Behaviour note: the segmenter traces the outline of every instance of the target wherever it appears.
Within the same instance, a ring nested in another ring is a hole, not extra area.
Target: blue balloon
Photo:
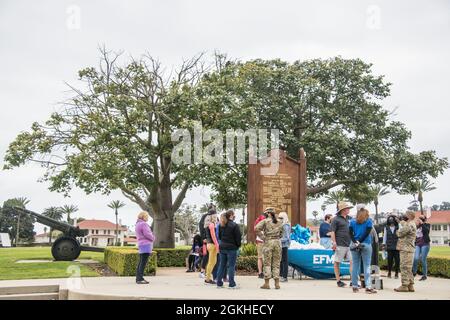
[[[309,229],[301,226],[298,224],[293,227],[292,226],[291,240],[293,240],[301,244],[309,244],[310,242],[311,233]]]

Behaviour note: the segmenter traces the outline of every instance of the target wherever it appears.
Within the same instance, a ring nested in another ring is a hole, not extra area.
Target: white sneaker
[[[205,279],[205,274],[202,272],[200,272],[199,277],[203,279],[204,277]]]

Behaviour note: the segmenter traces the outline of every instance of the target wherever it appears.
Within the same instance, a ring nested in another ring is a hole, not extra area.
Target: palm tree
[[[79,210],[77,206],[73,205],[64,205],[64,206],[60,208],[62,213],[67,215],[67,223],[72,224],[71,214],[72,214],[78,211]]]
[[[319,213],[315,210],[312,212],[312,214],[314,217],[314,225],[317,225],[317,217]]]
[[[339,191],[334,191],[330,192],[326,195],[324,205],[336,204],[336,209],[338,210],[338,203],[345,200],[345,192],[341,190],[337,190]]]
[[[327,206],[324,202],[321,206],[321,209],[323,213],[323,216],[325,216],[325,213]]]
[[[377,225],[378,223],[378,212],[379,198],[389,193],[390,192],[387,188],[380,185],[376,185],[376,186],[371,187],[371,191],[374,195],[374,199],[373,199],[375,207],[375,221]]]
[[[433,183],[432,183],[426,179],[422,179],[424,180],[416,181],[415,186],[416,184],[416,192],[418,195],[417,200],[419,201],[420,209],[422,215],[424,214],[423,209],[423,193],[431,191],[435,189],[437,189],[436,188]]]
[[[57,207],[49,207],[44,210],[43,215],[44,215],[52,219],[59,221],[61,221],[63,217],[63,212],[62,214],[61,208]],[[49,244],[53,243],[52,242],[52,236],[53,228],[50,227]]]
[[[402,194],[409,194],[413,196],[413,201],[411,201],[412,206],[409,208],[414,208],[415,205],[417,208],[417,201],[419,204],[421,213],[423,216],[423,193],[436,189],[436,187],[430,181],[425,178],[426,179],[412,181],[409,185],[402,189]],[[417,194],[417,199],[416,197]]]
[[[44,236],[47,232],[47,227],[45,227],[43,228],[44,232]]]
[[[116,224],[115,244],[118,245],[118,209],[119,209],[125,206],[125,203],[122,202],[118,200],[117,200],[110,202],[108,205],[108,207],[113,209],[115,210]]]

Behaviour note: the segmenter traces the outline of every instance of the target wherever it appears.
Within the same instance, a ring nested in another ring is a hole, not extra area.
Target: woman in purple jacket
[[[139,255],[140,259],[137,267],[136,278],[136,284],[146,284],[150,283],[143,278],[144,271],[150,255],[151,255],[155,238],[150,227],[147,223],[149,216],[148,212],[143,211],[138,215],[138,219],[136,223],[135,231],[138,242]]]

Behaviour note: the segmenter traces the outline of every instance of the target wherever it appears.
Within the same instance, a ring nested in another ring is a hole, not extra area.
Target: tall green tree
[[[115,234],[115,244],[116,246],[119,245],[118,236],[118,231],[119,233],[118,226],[119,228],[118,219],[118,210],[126,205],[125,204],[119,200],[113,200],[115,201],[111,201],[108,205],[108,207],[114,210],[115,214],[116,227]]]
[[[387,188],[380,185],[376,185],[371,188],[372,193],[374,196],[373,200],[375,207],[375,219],[377,225],[378,223],[379,214],[378,212],[379,198],[385,195],[389,194],[390,191]]]
[[[22,240],[26,242],[31,242],[34,238],[34,221],[33,217],[19,213],[10,209],[11,207],[15,207],[26,208],[26,205],[31,201],[24,197],[19,197],[5,201],[2,208],[0,208],[0,232],[8,233],[14,244],[16,245]]]
[[[149,212],[154,221],[155,247],[174,247],[174,216],[190,188],[210,181],[204,164],[180,165],[174,162],[171,155],[173,150],[172,134],[176,128],[193,129],[195,121],[201,122],[204,130],[240,122],[239,109],[229,111],[226,101],[209,98],[216,93],[214,88],[200,87],[199,83],[209,70],[222,68],[225,60],[219,56],[209,63],[201,54],[185,61],[176,69],[167,71],[160,62],[148,55],[120,64],[122,57],[103,49],[99,68],[89,67],[79,71],[80,85],[70,86],[73,96],[61,106],[61,110],[52,114],[49,120],[42,124],[34,123],[30,131],[19,134],[11,144],[5,158],[5,168],[9,169],[30,162],[38,162],[47,170],[44,179],[50,182],[50,190],[67,193],[76,185],[87,193],[98,192],[106,194],[113,190],[121,190],[124,196]],[[175,189],[178,193],[176,197],[172,196]]]
[[[65,205],[60,208],[63,214],[67,215],[66,216],[67,223],[72,224],[73,224],[73,220],[71,216],[71,215],[79,210],[77,206],[73,205]]]
[[[416,154],[409,151],[408,142],[411,135],[403,123],[391,119],[391,113],[382,107],[382,100],[389,96],[391,84],[385,81],[384,76],[373,74],[372,65],[357,59],[345,59],[337,57],[324,60],[318,59],[303,61],[286,62],[281,60],[255,60],[244,62],[237,61],[228,63],[220,72],[209,77],[203,85],[215,88],[219,96],[218,100],[235,101],[255,119],[258,128],[279,129],[281,142],[291,157],[297,158],[299,149],[303,147],[307,156],[308,197],[319,197],[335,186],[343,186],[348,188],[356,184],[382,184],[398,191],[414,178],[438,177],[448,166],[448,158],[438,158],[434,151],[424,151]],[[246,164],[231,170],[227,166],[213,183],[214,190],[225,194],[230,193],[226,186],[232,180],[243,179],[232,187],[241,186],[240,196],[244,198],[246,190]],[[235,198],[238,190],[230,194]],[[247,120],[248,125],[252,125],[253,121]]]
[[[49,207],[44,210],[43,215],[55,220],[60,221],[62,221],[63,217],[63,213],[60,207]],[[53,243],[52,242],[53,231],[54,231],[52,227],[50,227],[49,244]]]

